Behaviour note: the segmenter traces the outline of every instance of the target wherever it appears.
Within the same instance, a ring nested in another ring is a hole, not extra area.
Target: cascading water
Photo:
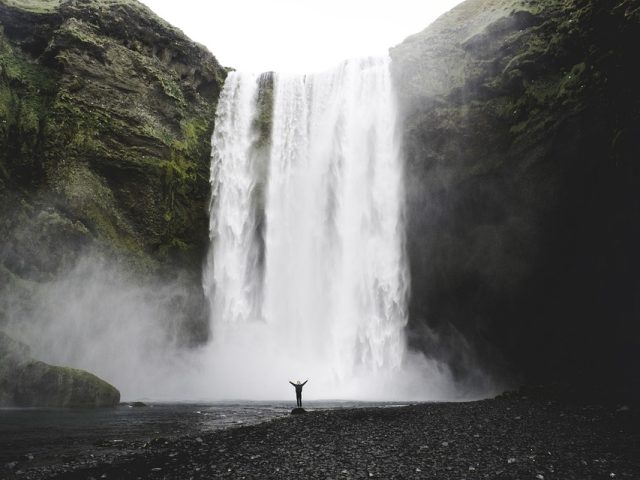
[[[259,76],[230,72],[220,99],[213,142],[211,225],[212,246],[205,271],[205,289],[211,304],[212,356],[218,367],[211,382],[219,387],[219,396],[230,398],[279,398],[288,393],[287,379],[311,379],[307,391],[316,398],[431,398],[442,396],[447,374],[438,366],[406,351],[403,329],[407,321],[408,272],[403,246],[402,203],[402,170],[396,133],[396,109],[389,71],[388,58],[347,61],[331,72],[304,76],[274,75],[270,149],[260,140],[256,123],[266,113],[258,108]],[[222,363],[234,377],[222,374]]]
[[[211,200],[210,231],[212,235],[212,245],[205,274],[205,291],[209,293],[214,318],[224,319],[226,323],[244,324],[255,319],[259,312],[255,297],[260,293],[257,270],[257,232],[252,201],[256,175],[254,171],[255,156],[252,152],[252,145],[256,136],[252,123],[254,115],[257,90],[257,76],[231,72],[226,81],[217,111],[217,125],[213,138],[211,178],[214,194]]]

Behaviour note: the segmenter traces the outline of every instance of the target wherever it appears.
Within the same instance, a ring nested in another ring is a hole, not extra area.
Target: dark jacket
[[[290,381],[288,382],[292,385],[293,385],[296,391],[296,394],[301,394],[303,386],[308,382],[308,380],[303,383],[299,384],[294,383]]]

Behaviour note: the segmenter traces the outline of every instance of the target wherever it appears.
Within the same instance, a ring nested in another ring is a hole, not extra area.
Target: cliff
[[[637,88],[640,72],[635,47],[640,39],[640,2],[634,0],[614,2],[547,0],[540,2],[513,0],[468,0],[392,50],[394,75],[403,111],[407,189],[408,248],[412,278],[410,325],[412,344],[433,356],[448,359],[462,377],[478,362],[498,372],[524,373],[524,381],[567,380],[605,391],[610,386],[638,392],[633,370],[640,357],[638,314],[640,224],[637,219],[640,205],[640,95]]]
[[[640,205],[640,96],[637,90],[640,73],[635,47],[640,39],[640,1],[622,0],[613,4],[592,0],[468,0],[391,51],[393,74],[400,97],[406,161],[407,209],[407,243],[412,279],[409,332],[411,345],[452,365],[459,377],[470,381],[476,366],[500,376],[522,374],[525,381],[569,380],[604,389],[638,390],[633,367],[640,359],[640,296],[640,225],[637,220]],[[0,325],[5,321],[6,303],[31,298],[33,289],[72,267],[83,253],[95,252],[127,267],[147,286],[167,277],[186,287],[158,290],[172,310],[170,327],[185,332],[189,342],[203,341],[208,331],[200,281],[201,265],[207,245],[210,149],[216,103],[226,72],[212,55],[134,0],[0,0],[0,237]],[[261,100],[260,132],[269,131],[268,95]]]
[[[201,262],[208,243],[208,216],[210,145],[216,102],[227,72],[205,48],[196,44],[135,0],[0,0],[0,214],[0,277],[4,286],[46,281],[71,266],[82,253],[93,250],[127,265],[138,276],[181,278],[191,293],[182,302],[191,305],[185,322],[191,322],[189,329],[196,337],[206,335],[200,279]]]

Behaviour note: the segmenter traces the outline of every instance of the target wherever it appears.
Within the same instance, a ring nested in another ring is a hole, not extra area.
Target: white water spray
[[[403,246],[402,201],[402,169],[396,132],[396,109],[387,59],[347,61],[333,71],[311,76],[275,76],[270,153],[261,152],[256,131],[258,76],[230,72],[220,99],[213,142],[211,225],[212,246],[206,267],[204,286],[211,305],[212,341],[209,360],[214,365],[210,383],[220,398],[279,398],[290,395],[287,379],[312,379],[305,390],[314,398],[422,399],[447,397],[448,375],[442,367],[407,351],[404,333],[407,317],[408,270]]]
[[[217,112],[217,127],[214,132],[212,150],[211,181],[213,192],[210,208],[211,213],[210,226],[212,244],[205,273],[204,287],[209,296],[215,317],[224,318],[227,323],[245,324],[255,318],[258,313],[255,296],[258,292],[257,271],[257,256],[256,227],[252,202],[252,192],[255,187],[254,156],[251,149],[255,138],[252,123],[254,117],[257,88],[257,77],[253,75],[241,75],[234,72],[229,74],[219,101]]]

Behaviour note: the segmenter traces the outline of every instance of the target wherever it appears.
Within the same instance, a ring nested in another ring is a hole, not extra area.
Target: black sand
[[[529,398],[520,394],[510,394],[491,400],[463,403],[422,404],[396,408],[369,408],[313,412],[250,426],[168,440],[157,439],[142,446],[134,446],[120,454],[103,457],[92,463],[70,461],[54,467],[25,468],[19,465],[0,471],[6,478],[125,479],[302,478],[429,478],[441,480],[456,479],[526,479],[539,480],[562,479],[640,479],[640,417],[636,408],[623,405],[593,405]]]

